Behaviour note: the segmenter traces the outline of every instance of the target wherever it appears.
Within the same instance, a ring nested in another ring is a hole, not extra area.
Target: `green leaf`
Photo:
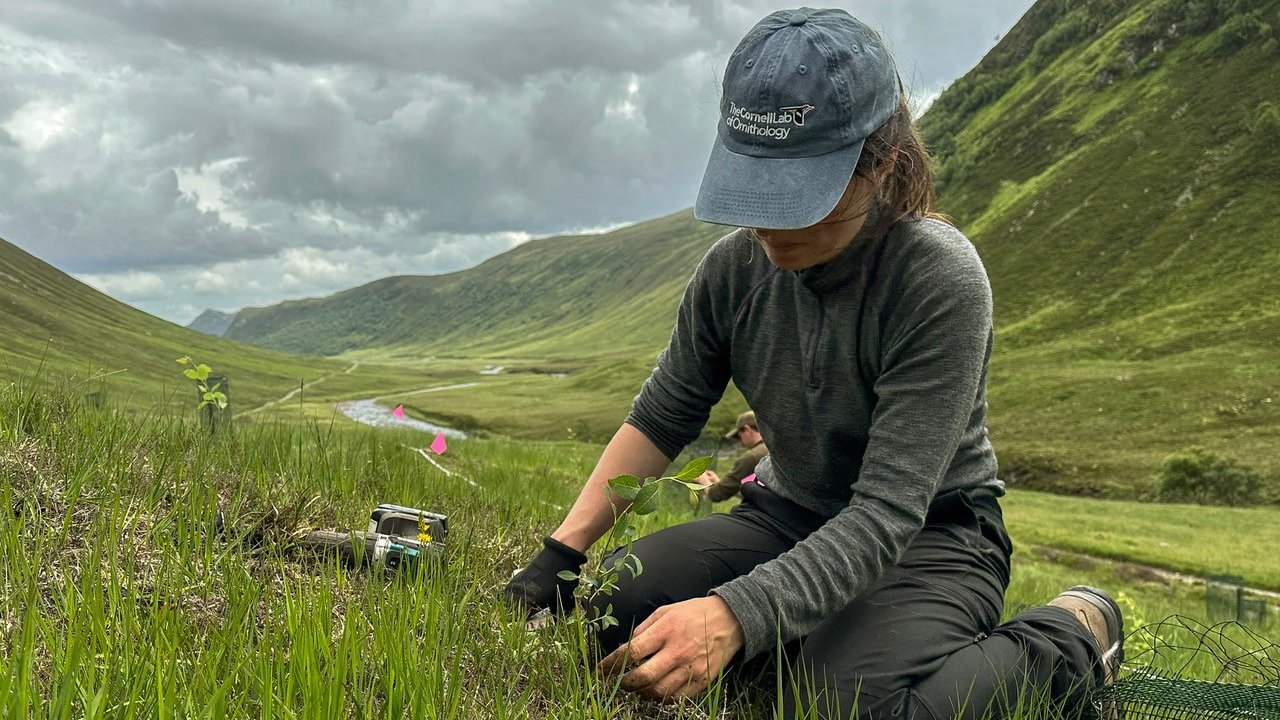
[[[626,537],[628,530],[632,529],[630,523],[630,513],[624,512],[615,521],[614,532],[619,535]]]
[[[185,376],[192,380],[199,380],[198,375],[194,369],[188,369],[183,372]]]
[[[694,480],[710,467],[712,459],[711,457],[703,457],[694,459],[687,463],[681,471],[673,477],[677,480]]]
[[[681,480],[676,478],[672,478],[672,482],[677,482],[693,492],[699,492],[705,489],[705,486],[695,480]]]
[[[556,576],[562,580],[569,581],[574,581],[578,579],[578,574],[572,571],[568,570],[558,572]]]
[[[641,487],[639,478],[633,475],[622,475],[608,480],[609,488],[617,495],[627,500],[635,500]]]
[[[181,364],[185,364],[192,361],[189,356],[184,356],[177,359],[177,363]]]
[[[202,381],[207,380],[212,371],[208,365],[201,363],[196,369],[198,379]]]
[[[638,556],[632,555],[631,557],[634,561],[634,566],[633,577],[640,575],[643,571],[643,564]]]
[[[629,510],[637,515],[641,516],[650,514],[654,512],[658,509],[658,496],[659,482],[650,482],[639,489],[634,501]]]

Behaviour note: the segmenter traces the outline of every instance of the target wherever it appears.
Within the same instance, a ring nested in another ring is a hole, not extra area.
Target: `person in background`
[[[756,465],[767,454],[768,450],[756,425],[756,419],[754,411],[747,411],[738,416],[734,428],[725,435],[725,439],[738,439],[747,450],[737,458],[732,468],[723,476],[719,476],[715,471],[709,470],[703,473],[697,480],[705,486],[705,496],[712,503],[725,501],[737,495],[743,481],[749,477],[754,476]]]

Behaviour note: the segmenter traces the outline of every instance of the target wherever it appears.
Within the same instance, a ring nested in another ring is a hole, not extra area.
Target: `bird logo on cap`
[[[793,122],[798,126],[803,126],[806,114],[816,107],[805,103],[804,105],[793,106],[780,108],[781,112],[789,112],[793,114]]]

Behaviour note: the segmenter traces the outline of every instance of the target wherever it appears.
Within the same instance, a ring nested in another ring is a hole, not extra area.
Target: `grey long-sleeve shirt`
[[[731,378],[756,412],[758,428],[771,452],[756,468],[757,479],[770,490],[830,519],[791,550],[712,591],[724,599],[743,627],[746,658],[806,634],[865,590],[885,569],[895,563],[924,524],[928,506],[938,491],[985,486],[1003,492],[985,425],[987,368],[992,344],[992,300],[985,270],[973,246],[960,231],[936,220],[902,220],[878,243],[862,236],[827,264],[796,272],[776,269],[746,231],[735,231],[716,243],[700,263],[686,289],[669,344],[636,398],[627,420],[669,457],[676,457],[700,432]],[[861,308],[868,272],[881,242],[880,261]]]

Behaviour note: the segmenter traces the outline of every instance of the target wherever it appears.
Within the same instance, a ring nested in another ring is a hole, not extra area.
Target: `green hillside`
[[[1044,0],[1036,4],[979,65],[940,96],[921,123],[939,159],[940,204],[975,241],[991,273],[997,307],[997,347],[991,375],[991,427],[1006,475],[1015,484],[1101,495],[1144,496],[1163,457],[1189,444],[1202,444],[1252,463],[1280,486],[1280,214],[1270,201],[1280,179],[1280,1],[1145,0],[1141,2]],[[576,419],[605,432],[638,386],[669,331],[676,298],[697,257],[720,232],[683,213],[597,237],[537,240],[468,271],[440,277],[395,277],[334,296],[242,312],[229,336],[283,349],[363,358],[453,356],[575,372],[559,384],[546,375],[509,376],[479,388],[432,395],[420,412],[527,436],[559,434]],[[610,405],[605,418],[589,413],[592,403]],[[530,410],[525,415],[509,412],[513,397]]]
[[[682,213],[597,236],[550,238],[531,242],[470,269],[446,275],[389,277],[327,298],[290,301],[273,307],[242,310],[224,336],[285,350],[326,355],[367,348],[412,350],[419,354],[485,354],[574,361],[584,357],[631,358],[638,350],[649,356],[667,339],[676,302],[697,260],[725,229],[694,222],[689,212]]]
[[[336,374],[327,387],[341,386],[353,390],[378,384],[396,386],[387,370],[362,365],[357,373],[342,373],[351,363],[282,353],[194,332],[125,305],[93,289],[0,238],[0,322],[4,328],[0,344],[0,385],[36,378],[78,390],[70,398],[105,391],[109,403],[144,408],[160,403],[191,404],[195,395],[174,359],[187,354],[231,378],[233,410],[260,406],[298,387],[298,383]]]
[[[923,128],[940,160],[942,205],[976,241],[991,275],[997,306],[998,352],[992,376],[992,433],[1005,449],[1004,466],[1034,484],[1065,485],[1084,492],[1109,493],[1109,478],[1132,476],[1178,446],[1199,442],[1243,457],[1280,477],[1280,219],[1273,200],[1280,176],[1280,57],[1274,28],[1280,28],[1280,2],[1183,0],[1039,2],[978,66],[941,96],[923,119]]]

